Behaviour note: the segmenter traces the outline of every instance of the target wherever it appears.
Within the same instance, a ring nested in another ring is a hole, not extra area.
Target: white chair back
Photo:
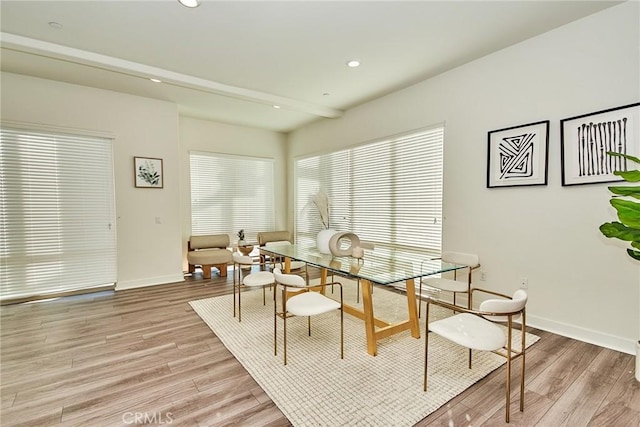
[[[479,259],[478,255],[465,253],[447,251],[442,253],[441,259],[446,262],[454,264],[463,265],[468,266],[472,268],[479,266]]]
[[[238,264],[251,265],[253,264],[253,259],[249,256],[242,255],[236,252],[234,253],[233,254],[233,261]]]
[[[524,290],[519,289],[514,292],[512,299],[489,299],[482,302],[479,307],[479,311],[497,313],[511,313],[521,311],[525,306],[529,297]],[[483,316],[489,320],[501,322],[507,321],[507,316]],[[519,320],[520,315],[512,316],[512,320]]]
[[[267,242],[265,245],[266,247],[273,246],[291,245],[291,242],[289,241],[274,241],[270,242]]]
[[[306,287],[306,283],[304,279],[300,276],[293,274],[283,274],[280,268],[276,267],[273,271],[274,276],[276,281],[281,284],[288,286],[301,287]]]

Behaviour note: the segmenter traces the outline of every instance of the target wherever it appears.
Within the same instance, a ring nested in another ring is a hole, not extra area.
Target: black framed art
[[[136,188],[163,188],[163,164],[162,159],[156,158],[134,157],[134,180]]]
[[[488,153],[487,188],[522,186],[547,185],[547,177],[549,126],[549,120],[501,129],[488,132]]]
[[[618,156],[609,156],[606,152],[613,152],[631,155],[636,157],[640,156],[640,102],[628,105],[594,112],[561,120],[561,147],[562,185],[565,186],[624,181],[614,172],[627,170],[627,164],[625,158]]]

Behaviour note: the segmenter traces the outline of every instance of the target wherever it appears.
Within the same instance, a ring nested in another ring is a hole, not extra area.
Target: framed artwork
[[[488,132],[488,155],[487,188],[501,187],[547,185],[548,142],[549,136],[549,120],[496,130]]]
[[[627,170],[626,160],[618,156],[609,156],[606,152],[614,152],[636,156],[640,156],[640,102],[620,107],[595,112],[561,120],[561,140],[562,186],[624,181],[613,172]]]
[[[163,188],[163,166],[162,159],[142,157],[134,157],[134,171],[135,187],[140,188]]]

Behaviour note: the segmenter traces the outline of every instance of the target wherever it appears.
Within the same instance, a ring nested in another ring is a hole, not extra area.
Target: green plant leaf
[[[640,261],[640,251],[636,251],[631,249],[627,249],[627,253],[628,253],[630,257],[634,258],[636,260]]]
[[[631,244],[631,246],[635,248],[640,249],[640,241],[632,241]]]
[[[608,187],[610,191],[614,194],[621,196],[626,196],[633,197],[640,200],[640,186],[611,186],[613,187]]]
[[[618,157],[622,157],[633,162],[640,164],[640,159],[636,157],[626,154],[624,154],[612,151],[608,151],[607,154],[611,156]]]
[[[628,227],[623,224],[619,222],[611,222],[602,224],[599,228],[603,235],[609,238],[616,238],[625,241],[640,241],[640,230]]]
[[[630,171],[616,171],[615,170],[614,175],[621,176],[625,181],[630,182],[640,182],[640,171],[638,170],[632,170]]]
[[[609,203],[616,209],[618,213],[618,217],[622,223],[628,226],[633,228],[640,229],[640,203],[635,202],[619,198],[612,198]]]

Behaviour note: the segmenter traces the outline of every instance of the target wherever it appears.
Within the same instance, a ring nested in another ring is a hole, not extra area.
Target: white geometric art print
[[[540,185],[547,185],[547,179],[549,120],[496,130],[488,132],[488,155],[487,188],[500,187]]]

